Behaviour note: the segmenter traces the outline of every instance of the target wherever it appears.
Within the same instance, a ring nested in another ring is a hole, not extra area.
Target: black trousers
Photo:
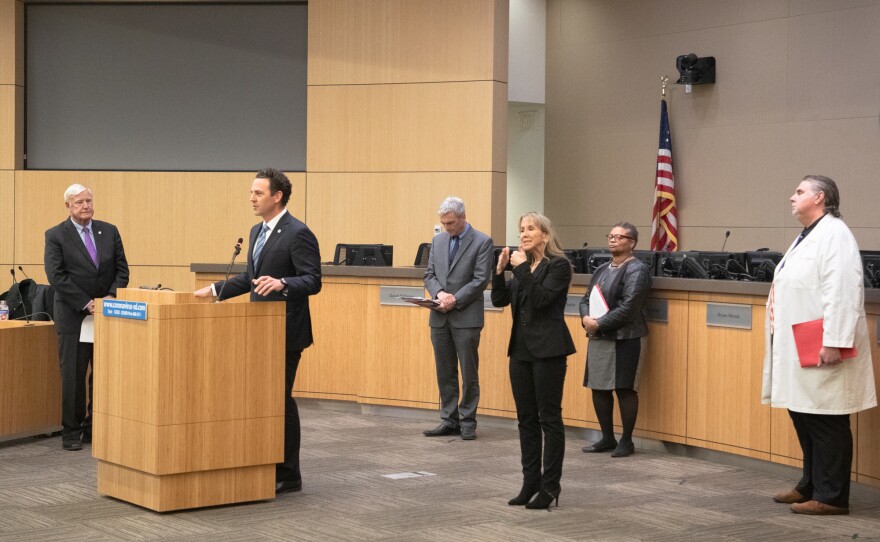
[[[511,384],[516,406],[521,450],[521,459],[524,478],[524,486],[539,487],[544,490],[555,491],[560,487],[565,441],[561,402],[563,394],[563,388],[567,367],[566,356],[535,361],[525,361],[511,357],[509,367]]]
[[[92,365],[93,351],[93,343],[80,343],[79,338],[79,333],[64,333],[58,335],[60,370],[61,374],[62,442],[67,443],[78,442],[84,434],[91,437],[92,421],[92,377],[89,370]],[[88,387],[86,381],[88,376]]]
[[[810,499],[834,506],[849,507],[850,477],[853,455],[853,446],[849,415],[833,415],[811,414],[789,411],[803,452],[803,475],[796,488],[801,494]]]
[[[291,394],[298,366],[302,355],[302,351],[288,351],[286,355],[285,374],[285,410],[284,433],[284,457],[283,462],[276,465],[276,481],[301,481],[299,457],[301,442],[301,430],[297,404]]]

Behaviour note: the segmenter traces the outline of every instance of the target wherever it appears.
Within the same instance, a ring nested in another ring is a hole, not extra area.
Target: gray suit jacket
[[[465,328],[474,327],[482,327],[484,323],[483,306],[483,292],[491,279],[493,259],[493,239],[471,227],[461,239],[454,261],[448,265],[450,237],[445,231],[433,237],[427,268],[424,277],[425,287],[434,299],[441,290],[454,295],[457,301],[455,308],[447,313],[431,310],[429,322],[430,327],[443,327],[447,322],[453,327]]]

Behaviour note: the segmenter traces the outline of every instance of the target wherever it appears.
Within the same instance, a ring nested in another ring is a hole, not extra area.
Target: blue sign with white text
[[[137,320],[147,320],[147,303],[130,301],[106,299],[103,302],[103,315],[108,317],[134,319]]]

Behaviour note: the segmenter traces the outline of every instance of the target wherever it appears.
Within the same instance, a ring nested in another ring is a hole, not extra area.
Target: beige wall
[[[318,236],[324,261],[331,259],[336,242],[394,244],[396,265],[412,264],[418,245],[431,239],[438,203],[449,194],[458,194],[467,201],[469,217],[476,227],[503,239],[505,216],[508,0],[322,0],[309,5],[308,172],[289,173],[294,188],[289,211],[306,221]],[[24,115],[24,3],[20,0],[0,0],[0,270],[0,291],[7,290],[8,267],[21,264],[29,276],[43,282],[43,231],[67,217],[61,195],[68,184],[81,183],[95,189],[96,218],[116,223],[121,232],[132,271],[131,285],[159,284],[183,291],[194,287],[191,262],[227,262],[236,238],[246,237],[255,219],[246,200],[253,173],[32,171],[23,169]]]
[[[788,198],[804,174],[824,174],[836,179],[841,189],[843,214],[863,249],[880,249],[880,221],[877,217],[877,190],[880,167],[880,30],[880,0],[756,0],[728,2],[709,0],[640,0],[621,2],[593,0],[549,0],[545,196],[545,212],[559,224],[565,246],[598,245],[612,223],[626,219],[639,226],[648,249],[659,124],[659,75],[677,79],[675,56],[692,52],[717,59],[717,84],[695,87],[689,96],[681,85],[672,85],[669,100],[682,249],[720,250],[725,230],[732,232],[726,249],[740,251],[764,247],[783,251],[800,228],[790,215]]]

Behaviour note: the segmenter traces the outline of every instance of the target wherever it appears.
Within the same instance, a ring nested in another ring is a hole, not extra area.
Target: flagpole
[[[661,76],[661,104],[660,133],[654,189],[655,198],[652,217],[651,250],[658,251],[676,251],[678,247],[678,225],[674,182],[671,137],[669,126],[668,113],[666,98],[666,89],[669,77]]]

